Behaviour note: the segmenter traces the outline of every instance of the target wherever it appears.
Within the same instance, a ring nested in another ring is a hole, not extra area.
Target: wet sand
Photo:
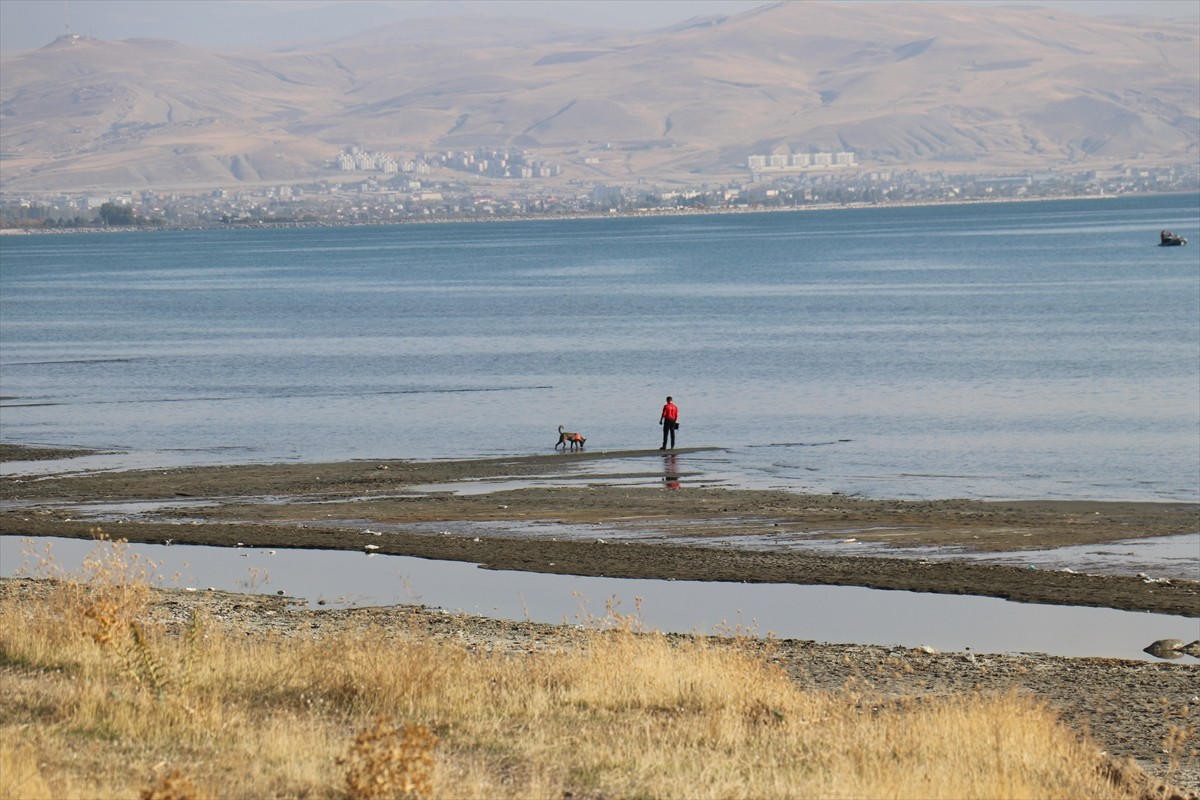
[[[1103,576],[958,561],[836,555],[770,548],[770,537],[803,533],[816,540],[876,542],[888,547],[953,547],[975,552],[1029,551],[1200,531],[1200,505],[1176,503],[1117,503],[1062,501],[985,502],[965,500],[899,501],[769,491],[702,488],[646,485],[662,467],[657,450],[435,462],[364,462],[221,466],[38,477],[4,476],[0,481],[0,534],[91,537],[97,528],[131,541],[233,546],[239,543],[272,548],[361,549],[368,543],[380,545],[380,553],[481,563],[487,568],[612,577],[837,585],[994,597],[1029,602],[1090,606],[1200,617],[1200,583],[1189,581],[1151,582],[1133,575]],[[152,510],[90,518],[71,506],[84,503],[125,504],[153,501]],[[599,546],[605,530],[654,530],[658,544],[630,542],[620,547]],[[437,535],[430,523],[497,522],[488,535]],[[582,476],[573,471],[583,463],[619,459],[624,466],[645,456],[646,473],[603,472],[603,462]],[[561,524],[597,531],[597,537],[526,535],[530,525]],[[720,546],[730,538],[766,542],[753,550]],[[376,540],[363,532],[367,526],[387,526],[388,536]],[[487,480],[518,487],[484,493]]]
[[[0,480],[0,534],[92,537],[97,530],[132,541],[360,550],[375,543],[383,553],[474,562],[490,568],[618,577],[840,585],[997,597],[1029,602],[1108,607],[1200,618],[1200,582],[1151,582],[1133,575],[1103,576],[946,560],[933,561],[770,550],[773,533],[879,542],[886,547],[926,546],[998,553],[1194,533],[1200,529],[1200,505],[1179,503],[904,501],[697,487],[680,475],[680,488],[662,486],[662,455],[657,450],[435,462],[386,461],[232,466],[24,477],[6,469]],[[1158,663],[1029,655],[943,654],[871,646],[785,641],[773,657],[803,685],[837,688],[849,681],[883,695],[923,695],[1016,689],[1037,694],[1112,755],[1135,758],[1145,769],[1196,797],[1200,787],[1200,758],[1194,731],[1176,765],[1162,747],[1170,727],[1191,724],[1200,712],[1200,663],[1194,658]],[[216,602],[232,625],[334,629],[369,616],[383,624],[409,624],[413,618],[487,648],[518,648],[571,639],[571,628],[499,621],[410,608],[339,610],[263,609],[273,601],[215,594],[176,595],[172,603]],[[533,525],[605,530],[654,529],[657,542],[606,546],[593,537],[531,537],[522,533]],[[447,533],[436,528],[476,522],[496,523],[487,535]],[[28,461],[40,454],[10,446],[0,449],[2,459]],[[646,471],[605,471],[607,460],[619,459],[623,469],[645,457]],[[724,546],[733,537],[757,537],[753,550]],[[8,580],[0,596],[11,599],[24,581]],[[110,504],[92,517],[77,507],[81,504]],[[386,526],[385,538],[363,532],[371,526]],[[505,490],[484,491],[492,480]]]

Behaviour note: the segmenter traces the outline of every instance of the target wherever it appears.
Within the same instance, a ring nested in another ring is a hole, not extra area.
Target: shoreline
[[[433,224],[559,221],[600,219],[701,216],[764,213],[797,213],[826,211],[932,207],[1089,200],[1112,200],[1130,197],[1147,197],[1192,194],[1186,191],[1174,192],[1130,192],[1119,194],[1091,194],[1017,198],[1011,197],[905,201],[882,203],[835,203],[780,207],[640,209],[607,213],[595,212],[450,217],[440,216],[417,217],[380,221],[303,221],[244,223],[216,223],[192,225],[145,225],[55,228],[1,226],[0,235],[26,235],[85,233],[148,233],[174,231],[297,229],[320,228],[355,228]]]
[[[1200,504],[1078,501],[882,500],[749,489],[640,487],[605,483],[605,474],[591,475],[578,485],[544,486],[548,475],[562,474],[580,457],[559,455],[427,462],[407,461],[240,465],[22,477],[0,474],[0,535],[94,538],[97,530],[135,542],[284,548],[362,550],[369,543],[385,554],[476,563],[492,569],[607,577],[849,586],[1000,598],[1022,602],[1101,607],[1200,618],[1200,581],[1040,570],[955,559],[952,553],[1001,554],[1200,532]],[[782,535],[826,543],[850,539],[886,548],[934,548],[952,555],[938,560],[879,555],[841,555],[801,548],[771,548],[770,541]],[[487,533],[432,533],[430,523],[490,523]],[[596,538],[617,531],[627,540],[619,547],[596,547]],[[547,535],[553,525],[573,526],[587,536]],[[479,493],[480,484],[500,480],[508,489]],[[581,455],[594,461],[630,457],[630,453]],[[389,530],[386,538],[365,537],[365,526]],[[10,460],[29,451],[6,446],[0,458]],[[131,503],[144,510],[112,512]],[[469,493],[454,492],[455,485],[473,488]],[[767,545],[737,547],[753,539]],[[637,541],[647,531],[655,541]]]
[[[529,487],[484,494],[419,491],[426,484],[535,481],[575,460],[562,455],[432,462],[387,461],[226,466],[42,476],[30,480],[0,473],[0,536],[43,535],[93,539],[98,529],[131,541],[284,547],[354,550],[379,542],[379,552],[479,563],[491,568],[587,575],[851,585],[1147,611],[1200,619],[1200,581],[1148,582],[1135,576],[1101,576],[962,563],[729,549],[644,542],[605,548],[594,541],[421,533],[421,521],[487,521],[513,525],[641,525],[733,536],[762,530],[867,527],[886,542],[887,528],[936,547],[970,547],[989,551],[1169,535],[1200,529],[1200,505],[1069,501],[895,501],[753,490],[638,488],[592,484],[561,489]],[[1129,758],[1172,789],[1147,789],[1141,797],[1200,799],[1200,755],[1190,740],[1181,754],[1165,749],[1180,721],[1200,713],[1200,665],[1192,658],[1155,662],[1026,654],[991,654],[786,639],[771,641],[772,660],[800,685],[819,691],[851,688],[872,697],[893,698],[1019,693],[1036,697],[1115,759]],[[503,653],[572,645],[575,626],[502,620],[411,605],[333,609],[296,608],[286,597],[174,589],[156,592],[155,612],[184,620],[188,608],[202,609],[220,624],[242,635],[335,636],[367,626],[388,630],[422,629],[481,651]],[[0,577],[0,602],[16,606],[51,590],[46,580]],[[135,502],[154,509],[96,520],[81,512],[84,503],[118,506]],[[383,521],[395,529],[382,539],[364,533],[363,521]],[[28,448],[0,446],[0,462],[31,457]]]
[[[54,476],[60,473],[148,472],[168,470],[235,468],[265,468],[287,464],[297,466],[330,462],[326,460],[285,460],[280,456],[260,455],[250,458],[233,459],[176,460],[156,458],[120,450],[102,450],[70,445],[22,444],[0,442],[0,463],[10,477],[20,481]],[[1049,496],[1033,492],[1009,494],[888,494],[852,490],[780,487],[774,479],[754,480],[743,474],[736,477],[725,475],[709,482],[701,472],[685,471],[678,477],[691,488],[721,488],[729,491],[780,492],[796,496],[836,496],[868,501],[927,502],[978,502],[988,504],[1054,503],[1066,505],[1081,503],[1132,504],[1151,506],[1191,505],[1200,508],[1200,494],[1167,496],[1160,492],[1144,494],[1111,494],[1096,492],[1074,496]],[[664,455],[658,448],[600,449],[548,455],[524,451],[483,455],[417,456],[398,459],[392,457],[334,456],[333,463],[378,465],[398,461],[435,468],[440,464],[542,462],[549,468],[547,486],[581,485],[599,480],[634,480],[640,486],[664,484],[662,467],[642,471],[630,466],[625,472],[549,474],[572,464],[620,459],[632,462]],[[673,455],[720,454],[737,448],[702,445],[674,448]],[[48,463],[86,457],[100,460],[70,465]],[[1195,530],[1191,532],[1200,533],[1200,513]]]

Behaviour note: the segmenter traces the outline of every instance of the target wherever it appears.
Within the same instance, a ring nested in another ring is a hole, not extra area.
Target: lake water
[[[687,456],[684,466],[710,484],[896,497],[1200,500],[1200,204],[1195,194],[1074,201],[729,215],[298,229],[0,236],[0,441],[118,450],[80,463],[95,467],[344,459],[427,459],[550,453],[560,424],[585,433],[591,451],[657,448],[659,408],[670,393],[681,407],[680,445],[719,448]],[[1198,246],[1158,248],[1162,227],[1184,234]]]

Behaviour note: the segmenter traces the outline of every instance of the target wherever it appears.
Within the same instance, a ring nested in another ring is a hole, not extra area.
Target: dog
[[[556,451],[561,445],[565,451],[568,445],[572,451],[578,449],[583,449],[586,438],[579,433],[566,431],[561,424],[558,428],[559,438],[555,446]]]

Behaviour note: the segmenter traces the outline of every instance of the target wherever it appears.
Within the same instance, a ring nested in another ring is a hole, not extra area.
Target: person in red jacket
[[[662,410],[660,417],[660,423],[663,427],[663,443],[659,450],[667,450],[668,440],[669,436],[671,450],[675,447],[675,432],[678,427],[678,408],[673,402],[671,396],[668,396]]]

